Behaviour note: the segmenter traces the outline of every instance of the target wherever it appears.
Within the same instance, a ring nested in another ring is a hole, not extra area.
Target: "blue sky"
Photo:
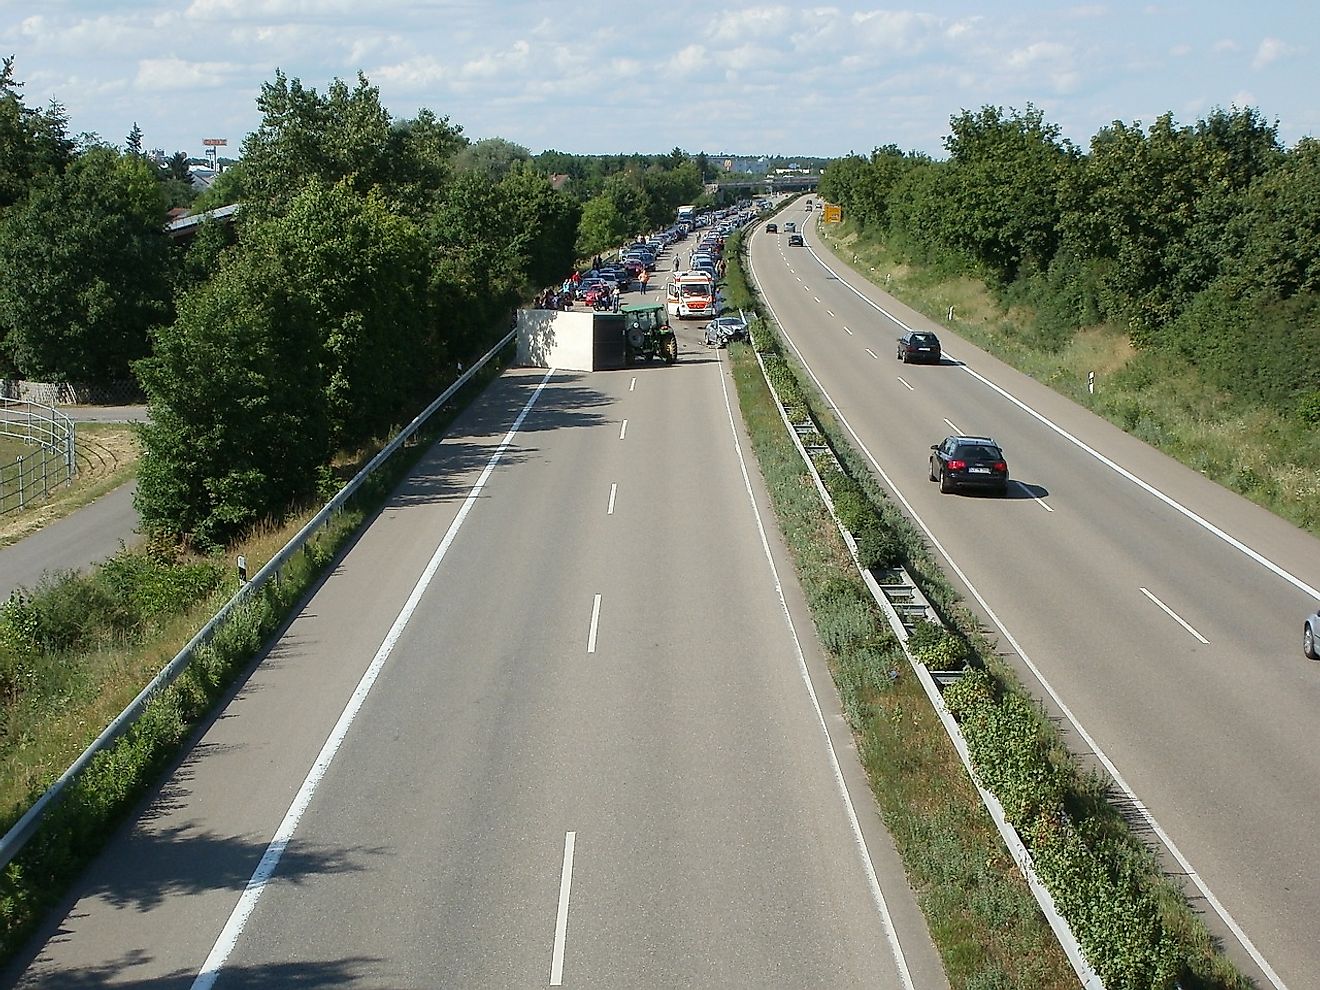
[[[1320,132],[1320,13],[1308,2],[1021,3],[971,2],[882,7],[861,3],[810,6],[681,0],[640,5],[525,2],[518,0],[204,0],[0,0],[0,54],[14,54],[26,104],[64,103],[73,128],[121,145],[136,120],[148,147],[201,155],[203,138],[228,138],[230,155],[258,122],[255,97],[277,68],[321,91],[335,76],[353,82],[362,70],[396,118],[427,107],[462,127],[471,139],[499,136],[531,148],[597,153],[669,151],[836,155],[890,143],[940,156],[950,117],[964,108],[1036,106],[1079,145],[1112,119],[1148,123],[1164,111],[1189,124],[1215,107],[1252,106],[1277,125],[1286,145]]]

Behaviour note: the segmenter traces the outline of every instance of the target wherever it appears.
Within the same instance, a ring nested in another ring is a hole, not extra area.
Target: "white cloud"
[[[718,13],[706,36],[712,41],[735,41],[746,38],[782,37],[791,31],[793,14],[790,8],[782,6],[768,7],[753,7]]]
[[[1299,49],[1277,38],[1268,37],[1263,39],[1258,47],[1252,62],[1253,68],[1260,69],[1280,59],[1297,53]]]
[[[1193,50],[1191,45],[1184,43],[1180,43],[1175,45],[1169,50],[1169,54],[1174,57],[1181,58],[1185,57],[1191,54]]]
[[[1220,39],[1213,44],[1212,51],[1216,53],[1235,52],[1240,49],[1239,43],[1232,39]]]
[[[1072,49],[1068,46],[1055,42],[1037,42],[1013,51],[1008,54],[1005,61],[1008,66],[1015,69],[1025,69],[1042,63],[1057,62],[1071,62],[1073,54]]]
[[[214,88],[228,85],[231,77],[245,68],[232,63],[222,62],[197,62],[172,57],[139,60],[135,83],[136,88],[149,92]]]

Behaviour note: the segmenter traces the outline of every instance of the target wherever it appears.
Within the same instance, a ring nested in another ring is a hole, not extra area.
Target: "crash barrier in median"
[[[0,465],[0,516],[26,508],[29,503],[46,495],[54,488],[70,480],[76,471],[75,448],[76,437],[74,424],[70,418],[53,407],[24,400],[1,398],[0,403],[0,435],[16,439],[33,448],[10,463]]]
[[[944,701],[936,676],[913,653],[908,619],[919,618],[942,625],[936,612],[916,589],[916,583],[901,565],[892,568],[900,587],[910,592],[911,608],[902,608],[894,603],[872,573],[872,568],[863,564],[856,539],[840,517],[834,501],[818,469],[815,457],[825,457],[839,467],[837,457],[823,438],[809,411],[796,421],[791,418],[767,368],[759,347],[753,347],[757,362],[781,418],[851,556],[853,563],[903,648],[904,653],[998,831],[1085,990],[1104,990],[1104,983],[1087,960],[1067,919],[1060,913],[1051,894],[1038,875],[1030,852],[1015,827],[1007,818],[1002,803],[982,785],[973,765],[966,739]]]
[[[410,442],[417,432],[462,387],[470,381],[514,339],[516,331],[511,329],[503,338],[436,398],[377,454],[282,548],[234,594],[76,760],[41,796],[0,840],[0,867],[6,867],[37,832],[46,816],[61,800],[78,777],[97,755],[109,749],[141,716],[152,699],[177,679],[187,668],[196,653],[215,637],[237,610],[270,582],[278,582],[286,565],[331,522],[370,477],[401,448]]]

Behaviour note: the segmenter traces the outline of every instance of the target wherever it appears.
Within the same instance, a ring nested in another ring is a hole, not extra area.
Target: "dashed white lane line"
[[[612,483],[611,485],[607,510],[607,515],[612,515],[614,513],[617,491],[617,483]]]
[[[850,335],[854,335],[854,333],[850,328],[845,325],[844,327],[843,325],[843,330],[849,334]]]
[[[211,990],[219,978],[263,892],[273,876],[283,855],[325,774],[331,765],[368,695],[454,541],[461,526],[480,497],[496,466],[513,441],[535,403],[555,372],[551,368],[541,380],[490,459],[443,537],[354,691],[318,755],[191,986],[191,990]]]
[[[827,309],[827,314],[831,317],[835,317],[834,311]]]
[[[624,419],[621,424],[619,439],[621,440],[625,439],[628,422],[628,420]]]
[[[961,431],[948,418],[942,419],[950,428],[956,435],[961,435]]]
[[[601,602],[601,594],[596,594],[594,598],[590,623],[589,634],[587,644],[587,654],[594,654],[596,648]]]
[[[915,391],[914,387],[910,384],[901,376],[896,376],[898,381],[903,385],[910,391]]]
[[[866,352],[874,359],[879,360],[879,356],[870,348],[865,348]]]
[[[571,889],[573,859],[575,846],[576,832],[570,831],[566,833],[561,873],[560,891],[556,919],[549,986],[562,986],[563,967],[566,944],[569,904]]]
[[[636,377],[632,377],[629,388],[630,392],[634,391],[637,380]]]
[[[1142,587],[1140,591],[1144,595],[1195,638],[1204,645],[1209,645],[1209,641],[1205,638],[1195,629],[1146,588]]]
[[[820,303],[821,301],[819,297],[813,297],[815,302]]]

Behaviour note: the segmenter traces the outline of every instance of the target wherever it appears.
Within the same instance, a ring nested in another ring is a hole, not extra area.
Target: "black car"
[[[770,233],[777,233],[778,229],[777,224],[772,222],[773,223],[767,223],[765,228],[765,232]]]
[[[1001,448],[989,437],[949,436],[940,444],[931,446],[929,477],[932,482],[939,481],[941,493],[947,493],[962,489],[979,489],[992,491],[1001,495],[1006,494],[1009,477],[1008,467]]]
[[[803,238],[801,234],[796,233],[789,235],[788,242],[788,246],[804,246]]]
[[[937,335],[929,331],[908,331],[897,340],[897,358],[905,363],[920,361],[932,363],[940,363],[942,356],[941,346]]]
[[[1306,657],[1313,660],[1320,660],[1320,608],[1313,615],[1308,616],[1304,624],[1303,637],[1303,652]]]

